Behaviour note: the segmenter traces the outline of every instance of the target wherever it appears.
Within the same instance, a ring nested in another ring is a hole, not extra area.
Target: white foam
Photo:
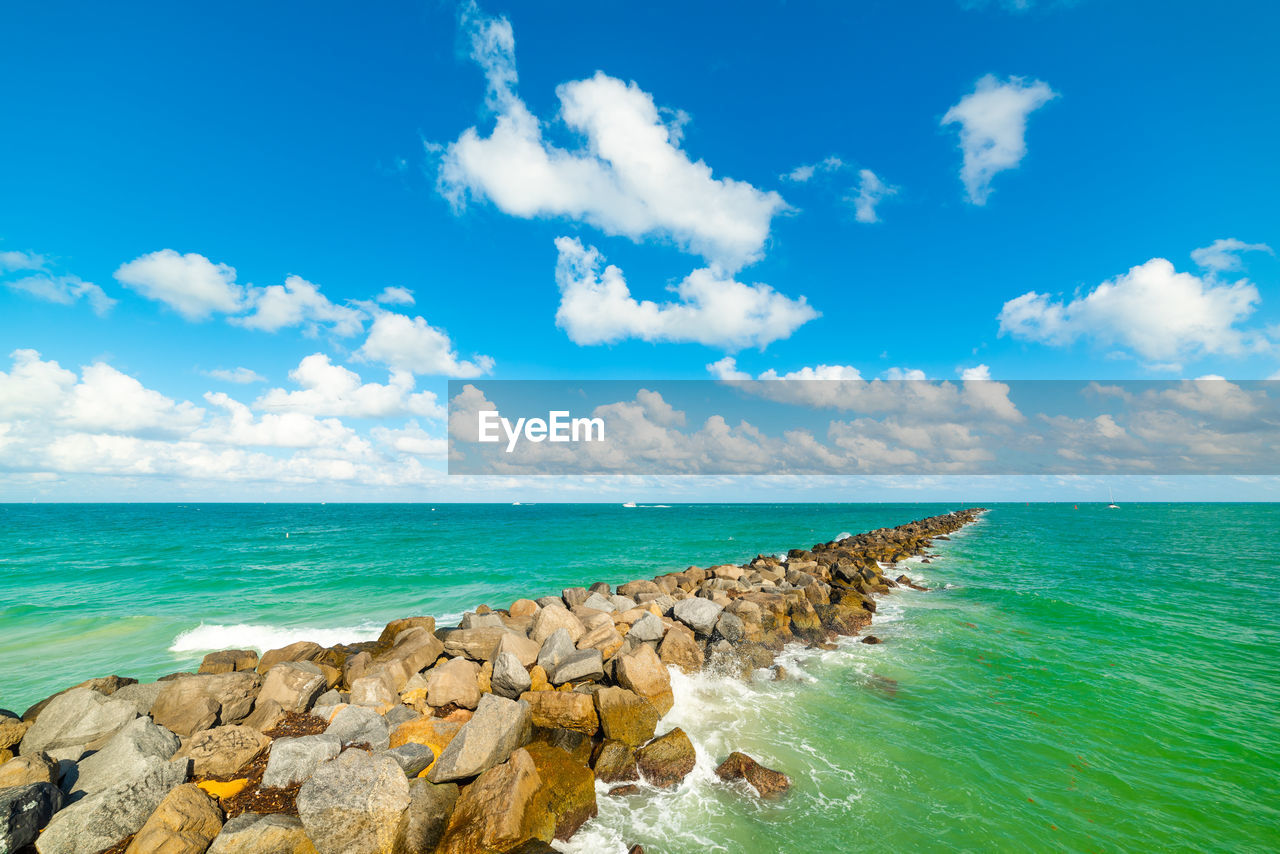
[[[209,651],[225,649],[254,649],[260,652],[285,646],[303,640],[312,641],[323,646],[376,640],[382,629],[381,625],[366,623],[354,626],[324,628],[302,627],[286,627],[246,623],[230,625],[202,623],[196,627],[183,632],[176,636],[169,650],[176,653]]]
[[[853,536],[851,533],[846,531],[847,532],[842,532],[835,538],[834,542],[839,542],[844,540],[849,539]]]

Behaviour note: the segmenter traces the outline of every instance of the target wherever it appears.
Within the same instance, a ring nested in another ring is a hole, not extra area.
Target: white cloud
[[[365,342],[356,353],[357,358],[366,361],[383,363],[395,370],[422,374],[465,378],[479,376],[492,370],[494,360],[488,356],[474,356],[472,361],[460,360],[447,333],[443,330],[431,326],[420,316],[411,318],[406,315],[383,311],[376,315]]]
[[[1027,116],[1058,95],[1043,81],[1026,82],[1024,78],[1014,76],[1003,82],[993,75],[986,75],[979,80],[973,92],[965,96],[943,116],[943,126],[955,123],[960,124],[960,144],[964,155],[961,176],[971,202],[977,205],[985,205],[993,177],[1000,172],[1017,167],[1026,153],[1025,133]]]
[[[841,170],[845,165],[841,158],[831,155],[816,163],[798,166],[790,172],[780,176],[785,180],[797,183],[805,183],[811,180],[816,174]]]
[[[73,387],[63,406],[63,416],[70,425],[84,430],[133,434],[154,434],[177,435],[187,432],[203,419],[203,410],[186,401],[178,402],[154,390],[147,388],[135,378],[121,372],[107,364],[99,362],[83,368],[80,382]]]
[[[1248,244],[1234,238],[1215,240],[1210,246],[1196,249],[1191,252],[1191,257],[1197,265],[1214,273],[1243,270],[1243,263],[1239,253],[1251,251],[1262,251],[1270,254],[1274,254],[1270,246],[1264,243]]]
[[[243,317],[232,318],[229,322],[251,329],[273,332],[286,327],[300,326],[313,335],[319,324],[327,324],[340,336],[352,336],[362,331],[365,314],[358,309],[334,304],[321,293],[318,286],[296,275],[290,275],[283,284],[251,289],[247,302],[253,307],[253,312]]]
[[[249,407],[221,392],[204,394],[209,403],[225,411],[227,415],[213,420],[189,434],[191,439],[216,444],[247,446],[291,448],[333,448],[360,442],[354,431],[335,418],[320,419],[300,412],[268,413],[256,418]]]
[[[882,372],[882,376],[885,380],[893,382],[910,381],[922,381],[927,379],[927,376],[923,370],[904,368],[895,366],[889,368]]]
[[[381,304],[392,305],[413,305],[415,301],[412,291],[406,288],[397,286],[389,286],[384,288],[382,292],[375,297],[375,301]]]
[[[583,345],[610,343],[631,337],[649,341],[694,342],[733,350],[755,345],[762,348],[773,341],[788,337],[802,324],[819,315],[803,297],[793,301],[765,284],[743,284],[713,267],[694,270],[673,289],[679,301],[661,303],[633,298],[621,270],[612,264],[600,270],[605,260],[594,247],[585,247],[577,238],[561,237],[555,241],[559,256],[555,276],[562,298],[555,320],[574,342]]]
[[[855,211],[855,219],[862,223],[874,223],[880,221],[875,208],[884,198],[898,194],[897,188],[887,185],[869,169],[863,169],[859,170],[859,181],[857,187],[857,195],[852,198]]]
[[[989,381],[992,379],[989,367],[985,364],[980,364],[975,366],[956,370],[963,382],[976,381]]]
[[[244,289],[235,282],[236,270],[225,264],[216,264],[198,253],[180,254],[170,248],[144,255],[121,266],[113,275],[119,282],[146,297],[166,304],[188,320],[203,320],[215,313],[236,313],[243,307]]]
[[[410,420],[403,428],[395,429],[376,427],[370,431],[371,438],[399,453],[441,460],[446,458],[448,447],[448,441],[446,437],[431,435],[420,426],[417,421]]]
[[[49,414],[55,409],[76,381],[76,374],[63,368],[56,362],[42,360],[38,352],[31,349],[19,349],[9,353],[14,365],[8,373],[0,372],[0,417],[3,421],[22,419]]]
[[[237,367],[233,369],[214,369],[201,372],[207,377],[237,384],[247,384],[265,382],[266,378],[251,369],[244,367]]]
[[[359,375],[339,365],[333,365],[326,355],[317,353],[304,358],[289,375],[302,389],[293,391],[277,388],[265,392],[254,404],[256,408],[272,412],[291,412],[317,416],[321,415],[366,418],[380,418],[409,414],[443,419],[443,408],[434,393],[429,391],[414,392],[414,375],[407,371],[393,371],[387,384],[363,383]]]
[[[96,315],[105,316],[118,302],[109,296],[97,285],[72,275],[54,273],[45,257],[37,254],[10,250],[0,253],[0,276],[9,273],[25,273],[21,276],[4,280],[3,284],[10,289],[44,301],[71,306],[83,297]]]
[[[46,261],[43,256],[32,253],[10,250],[0,252],[0,272],[45,269]]]
[[[463,24],[471,36],[472,56],[484,70],[488,84],[487,103],[496,114],[494,130],[485,138],[473,126],[447,147],[442,158],[439,180],[442,192],[458,206],[469,196],[488,199],[504,212],[519,217],[561,216],[588,222],[607,233],[637,240],[651,236],[668,237],[684,248],[731,272],[761,257],[773,216],[787,208],[781,196],[730,178],[715,178],[709,165],[692,159],[679,145],[680,114],[672,125],[665,122],[651,95],[636,86],[598,72],[594,77],[559,85],[560,119],[583,138],[583,147],[571,151],[554,146],[543,138],[542,125],[517,95],[513,32],[507,19],[484,17],[473,4],[464,9]]]
[[[1154,258],[1102,284],[1084,296],[1065,301],[1032,290],[1005,303],[999,315],[1000,334],[1061,347],[1085,337],[1107,345],[1125,346],[1148,360],[1166,361],[1201,354],[1237,355],[1258,347],[1258,337],[1236,327],[1251,314],[1261,299],[1256,288],[1244,279],[1231,284],[1176,271],[1169,260]]]

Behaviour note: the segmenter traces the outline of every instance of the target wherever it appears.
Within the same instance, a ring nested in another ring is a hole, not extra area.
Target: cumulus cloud
[[[963,164],[960,174],[970,201],[976,205],[985,205],[991,191],[990,183],[998,172],[1016,168],[1026,154],[1025,136],[1027,116],[1058,95],[1046,83],[1015,76],[1003,81],[992,74],[979,79],[973,92],[965,96],[943,116],[942,125],[958,124],[960,128],[960,144],[963,154]]]
[[[237,367],[232,369],[213,369],[201,372],[206,376],[226,382],[241,384],[247,384],[265,382],[266,378],[251,369],[244,367]]]
[[[73,275],[56,273],[42,255],[10,250],[0,253],[0,279],[7,288],[41,300],[63,305],[72,305],[81,299],[85,300],[97,316],[105,316],[118,302],[109,296],[97,285]],[[22,274],[14,276],[8,275],[14,273]]]
[[[447,457],[448,443],[447,437],[433,435],[422,428],[416,420],[411,420],[404,427],[397,429],[375,427],[370,432],[371,437],[377,442],[399,453],[420,457],[443,460]]]
[[[981,364],[974,366],[957,370],[963,382],[976,381],[989,381],[992,379],[989,367],[985,364]]]
[[[230,319],[231,323],[251,329],[272,332],[288,327],[300,327],[313,335],[321,324],[328,325],[336,334],[344,337],[359,333],[363,329],[364,312],[352,307],[334,304],[321,293],[318,286],[296,275],[287,276],[284,284],[251,289],[247,301],[253,309],[249,315]]]
[[[473,3],[464,7],[462,23],[471,40],[471,56],[486,73],[488,105],[496,115],[493,131],[485,137],[474,127],[465,130],[443,153],[439,177],[440,190],[457,206],[470,197],[487,199],[504,212],[519,217],[563,217],[588,222],[606,233],[638,239],[661,236],[731,272],[760,257],[773,216],[787,208],[780,195],[728,177],[716,177],[705,162],[693,159],[680,146],[679,124],[666,123],[652,96],[633,84],[597,72],[592,78],[564,83],[557,88],[560,121],[581,137],[581,147],[571,150],[557,147],[543,137],[543,125],[516,93],[515,39],[508,20],[486,16]]]
[[[897,188],[887,185],[872,171],[866,168],[859,170],[859,179],[856,187],[857,193],[851,199],[855,212],[855,219],[862,223],[874,223],[880,221],[875,207],[884,199],[897,194]]]
[[[1244,268],[1240,253],[1259,251],[1274,254],[1270,246],[1263,243],[1249,244],[1234,238],[1215,240],[1210,246],[1196,249],[1191,252],[1191,257],[1197,265],[1214,273],[1238,271]]]
[[[582,345],[612,343],[629,337],[649,341],[695,342],[731,350],[752,346],[765,347],[769,342],[788,337],[801,325],[819,315],[803,297],[792,300],[765,284],[745,284],[713,267],[695,270],[673,288],[677,300],[660,303],[633,297],[621,270],[613,265],[604,266],[604,259],[594,247],[586,247],[576,238],[560,237],[555,241],[559,255],[555,277],[562,296],[555,320],[574,342]]]
[[[1207,354],[1238,355],[1259,347],[1259,337],[1237,326],[1252,314],[1260,299],[1257,289],[1245,279],[1230,284],[1178,271],[1164,258],[1154,258],[1068,301],[1032,290],[1005,303],[999,315],[1000,334],[1060,347],[1085,338],[1104,345],[1128,348],[1147,360],[1167,361]]]
[[[447,333],[430,325],[420,316],[411,317],[393,312],[380,311],[375,316],[364,343],[356,352],[355,357],[363,361],[382,363],[397,371],[462,378],[476,377],[491,371],[494,363],[492,357],[480,355],[466,361],[459,358]]]
[[[201,321],[216,313],[236,313],[242,309],[245,295],[244,288],[236,283],[236,270],[228,265],[214,262],[197,253],[180,254],[171,248],[144,255],[122,265],[114,274],[117,281],[146,297],[166,304],[188,320]]]
[[[297,390],[274,388],[261,395],[255,403],[256,408],[271,412],[290,412],[318,416],[339,416],[363,418],[382,418],[409,414],[441,419],[444,414],[436,395],[431,391],[414,392],[414,375],[407,371],[393,371],[386,384],[366,383],[353,371],[331,362],[327,355],[316,353],[304,358],[288,376],[301,388]]]
[[[375,301],[381,304],[388,305],[413,305],[415,301],[412,291],[406,288],[397,286],[387,286],[375,297]]]

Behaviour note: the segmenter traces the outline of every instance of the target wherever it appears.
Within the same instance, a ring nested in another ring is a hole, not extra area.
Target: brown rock
[[[427,701],[433,707],[441,707],[452,704],[469,709],[475,709],[479,702],[481,693],[478,686],[479,666],[475,662],[464,658],[454,658],[445,664],[436,667],[428,673],[426,679]]]
[[[616,687],[605,687],[592,694],[604,738],[634,746],[638,746],[653,737],[660,716],[652,703],[627,689]]]
[[[862,638],[861,638],[860,642],[866,644],[879,644],[883,641],[876,636],[872,635],[868,635]]]
[[[186,757],[192,759],[192,774],[196,776],[222,776],[234,774],[270,745],[271,739],[255,729],[244,725],[227,725],[199,732],[190,738],[177,754],[177,758]]]
[[[125,854],[203,854],[223,827],[223,813],[208,795],[194,784],[183,784],[169,792],[136,835],[125,851]]]
[[[602,744],[593,766],[597,778],[603,782],[617,782],[634,781],[639,779],[634,747],[617,741],[606,741]]]
[[[519,599],[512,603],[508,611],[512,618],[533,617],[540,609],[536,602],[529,599]]]
[[[666,667],[652,648],[646,644],[642,644],[618,659],[615,666],[615,676],[618,684],[649,700],[658,711],[659,716],[665,715],[674,706],[674,701],[669,674]]]
[[[545,669],[541,666],[536,664],[530,668],[529,673],[531,681],[531,686],[530,690],[536,692],[546,691],[551,687]]]
[[[494,650],[494,658],[504,652],[510,652],[515,655],[522,665],[527,668],[535,664],[540,648],[539,644],[522,635],[511,632],[504,632],[500,638]]]
[[[527,692],[521,695],[520,699],[528,702],[531,710],[531,723],[535,726],[549,729],[562,728],[578,731],[588,735],[594,734],[599,727],[599,721],[592,695],[573,692],[544,691],[542,692]]]
[[[186,676],[177,678],[165,683],[151,709],[151,716],[155,722],[182,736],[187,736],[220,723],[239,723],[250,713],[261,682],[260,677],[255,672],[234,672],[221,674]]]
[[[407,629],[418,627],[423,628],[430,633],[434,633],[436,628],[435,618],[426,616],[396,619],[388,622],[378,638],[378,645],[388,645],[394,643],[399,634]]]
[[[285,712],[279,703],[273,700],[257,702],[252,713],[243,721],[243,725],[251,728],[259,732],[266,732],[273,729],[285,719]]]
[[[0,749],[7,749],[19,744],[33,722],[6,715],[0,715]]]
[[[261,657],[256,668],[257,672],[264,675],[275,665],[283,662],[306,661],[319,661],[325,657],[325,650],[320,645],[310,641],[299,641],[284,647],[267,651]]]
[[[787,775],[762,766],[749,756],[740,752],[734,752],[716,768],[716,775],[727,781],[746,780],[763,797],[773,797],[783,794],[790,788],[791,782]]]
[[[623,646],[623,637],[616,629],[612,619],[606,615],[603,621],[582,635],[576,642],[576,647],[581,650],[591,648],[598,649],[601,653],[602,659],[607,660],[613,656]]]
[[[619,797],[628,796],[642,793],[642,789],[638,785],[632,784],[625,784],[613,788],[608,791],[609,796]]]
[[[258,653],[254,650],[223,650],[209,653],[205,656],[199,668],[198,673],[203,674],[213,674],[252,670],[256,669],[259,659]]]
[[[696,757],[693,745],[685,732],[678,727],[665,734],[652,740],[636,751],[637,766],[643,779],[657,788],[668,788],[679,783],[695,767]]]
[[[703,650],[696,640],[693,632],[681,623],[675,623],[668,630],[658,650],[661,662],[665,665],[677,666],[686,673],[695,673],[702,668],[704,661]]]
[[[58,766],[43,750],[9,759],[0,764],[0,789],[43,782],[57,785],[60,777]]]
[[[566,841],[587,821],[598,814],[593,772],[588,768],[576,762],[569,753],[559,748],[543,744],[531,744],[525,749],[532,758],[543,784],[539,794],[554,822],[554,838]]]
[[[538,790],[544,785],[534,761],[526,749],[517,749],[508,760],[485,771],[472,783],[462,788],[452,816],[436,854],[474,854],[478,852],[507,851],[533,838],[548,842],[554,837],[555,825],[552,817],[543,806]]]

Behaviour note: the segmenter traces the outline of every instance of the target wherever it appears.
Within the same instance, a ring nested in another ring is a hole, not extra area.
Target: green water
[[[938,543],[939,560],[906,570],[938,590],[886,596],[873,629],[886,643],[787,653],[788,681],[744,683],[714,676],[676,679],[677,705],[663,725],[685,726],[700,750],[699,766],[679,790],[624,800],[601,797],[601,815],[565,847],[575,852],[613,851],[640,841],[651,851],[1270,851],[1280,849],[1280,625],[1278,507],[1271,505],[1127,505],[1115,511],[1096,505],[1001,505],[949,543]],[[593,580],[619,581],[687,565],[736,560],[953,508],[940,505],[742,505],[628,509],[598,506],[364,506],[36,507],[0,506],[3,594],[0,609],[0,704],[18,708],[73,681],[113,671],[146,677],[190,666],[203,654],[200,643],[237,645],[329,629],[344,637],[375,631],[386,618],[417,612],[442,614]],[[713,780],[713,764],[735,748],[793,776],[795,788],[782,803],[761,803]]]

